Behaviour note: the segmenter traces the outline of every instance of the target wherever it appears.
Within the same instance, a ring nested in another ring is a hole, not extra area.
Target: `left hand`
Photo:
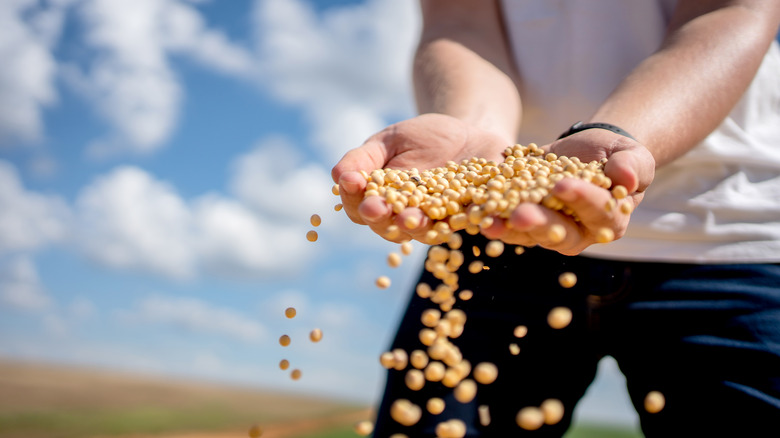
[[[568,255],[575,255],[596,242],[597,231],[605,227],[613,231],[616,239],[623,236],[629,222],[629,216],[616,209],[608,212],[604,207],[612,197],[609,191],[584,180],[568,178],[558,182],[551,192],[577,215],[579,222],[561,213],[537,204],[525,203],[518,206],[506,221],[496,220],[492,226],[481,231],[489,239],[499,239],[507,243],[528,246],[538,245]],[[621,201],[630,203],[633,211],[640,203],[646,189],[654,178],[655,161],[651,153],[639,142],[604,129],[589,129],[546,145],[544,149],[557,155],[576,156],[583,162],[609,158],[604,170],[614,185],[625,185],[629,195]],[[560,224],[566,229],[566,237],[560,242],[552,242],[548,235],[549,227],[554,224]]]

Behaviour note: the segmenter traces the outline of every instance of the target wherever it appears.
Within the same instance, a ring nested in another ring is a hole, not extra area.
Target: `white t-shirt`
[[[775,40],[751,85],[725,121],[699,145],[673,162],[659,169],[641,204],[632,215],[626,236],[612,243],[592,246],[585,251],[586,255],[613,259],[702,263],[753,262],[780,262],[780,48]],[[659,48],[676,0],[503,0],[502,4],[510,42],[519,72],[523,111],[520,143],[546,144],[554,140],[574,122],[588,118],[621,80],[640,62]]]

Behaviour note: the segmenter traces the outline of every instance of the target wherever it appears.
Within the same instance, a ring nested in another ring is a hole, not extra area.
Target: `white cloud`
[[[0,303],[11,308],[26,311],[40,311],[48,309],[52,302],[50,298],[44,291],[33,263],[28,257],[18,256],[0,264]]]
[[[96,261],[114,268],[148,272],[173,278],[192,278],[202,271],[232,276],[278,275],[295,271],[308,256],[303,224],[297,226],[281,220],[275,222],[259,216],[238,201],[216,194],[207,194],[190,201],[184,200],[170,185],[135,167],[123,166],[98,179],[80,193],[76,203],[78,217],[79,243],[88,255]]]
[[[53,242],[61,241],[67,237],[69,231],[70,211],[64,200],[56,196],[49,196],[25,190],[14,165],[0,159],[0,252],[32,250]]]
[[[276,275],[293,272],[299,269],[306,258],[306,242],[304,229],[279,222],[275,223],[258,217],[242,204],[236,201],[213,195],[200,198],[194,203],[195,231],[193,239],[196,243],[195,249],[201,260],[202,265],[211,271],[227,275],[253,275],[274,273]]]
[[[262,340],[266,335],[266,329],[257,321],[241,313],[229,308],[215,306],[207,302],[192,298],[179,298],[152,296],[140,301],[137,308],[126,314],[130,320],[140,323],[155,323],[171,325],[195,332],[216,334],[252,343]]]
[[[93,301],[83,297],[77,297],[73,299],[68,307],[67,312],[70,317],[77,321],[84,321],[96,315],[98,310]]]
[[[209,28],[200,13],[190,5],[176,0],[138,0],[130,2],[118,2],[111,0],[92,0],[81,3],[80,13],[85,25],[85,41],[87,46],[97,53],[85,74],[72,64],[64,71],[69,81],[95,104],[100,115],[106,118],[116,131],[113,135],[92,143],[89,153],[99,156],[125,150],[148,153],[162,147],[173,131],[177,123],[184,91],[171,64],[171,55],[176,53],[191,57],[207,67],[233,76],[249,76],[253,68],[250,52],[230,42],[223,32]]]
[[[192,57],[203,65],[214,70],[237,77],[250,77],[254,72],[254,55],[246,49],[231,42],[224,33],[218,30],[208,28],[207,24],[197,10],[186,4],[175,2],[168,2],[164,17],[160,17],[161,21],[161,39],[168,50],[186,54]]]
[[[76,202],[79,218],[79,242],[90,256],[102,263],[115,268],[143,270],[181,278],[193,275],[195,256],[190,245],[192,218],[189,208],[170,185],[155,180],[143,170],[125,165],[100,178],[81,192]]]
[[[55,339],[62,339],[71,334],[71,330],[70,321],[68,321],[60,315],[55,313],[50,313],[43,316],[42,321],[41,320],[43,328],[48,335]]]
[[[305,161],[302,153],[286,139],[274,138],[263,141],[252,150],[236,159],[233,166],[234,170],[231,181],[231,189],[236,196],[257,210],[277,217],[289,219],[296,218],[308,218],[312,213],[327,210],[339,200],[330,192],[333,183],[328,172],[322,166],[310,161]]]
[[[224,32],[211,26],[190,0],[136,0],[128,3],[109,0],[60,0],[41,3],[31,0],[9,0],[0,4],[0,56],[6,61],[0,73],[0,138],[38,139],[43,135],[42,110],[58,98],[54,82],[58,74],[92,103],[98,116],[106,119],[110,132],[91,143],[87,151],[95,157],[125,151],[149,154],[164,146],[176,128],[186,92],[179,79],[172,59],[173,55],[186,57],[215,72],[244,80],[258,80],[283,102],[303,107],[313,125],[312,140],[325,150],[327,161],[335,162],[345,150],[357,146],[369,135],[387,124],[387,120],[412,115],[410,84],[411,54],[420,22],[413,0],[370,0],[362,4],[328,9],[319,15],[303,0],[256,0],[253,14],[256,51],[232,41]],[[65,17],[78,17],[83,37],[82,56],[56,61],[51,50],[59,41]]]
[[[299,238],[310,228],[308,220],[314,212],[321,216],[322,224],[317,230],[319,234],[317,249],[328,248],[332,251],[338,248],[373,248],[378,249],[387,248],[386,241],[378,237],[367,227],[352,223],[343,211],[335,212],[333,206],[342,201],[331,193],[333,183],[328,170],[319,163],[306,159],[300,149],[284,138],[276,137],[260,141],[253,149],[234,160],[229,186],[232,194],[240,201],[266,220],[274,223],[278,227],[285,223],[287,227],[297,224],[293,233],[284,239],[277,238],[281,247],[294,244],[295,252],[289,249],[281,254],[286,262],[292,260],[299,254],[313,256],[311,244]]]
[[[156,18],[164,14],[163,1],[143,0],[131,2],[115,2],[108,0],[95,0],[81,3],[81,15],[86,25],[85,34],[87,46],[98,52],[86,78],[82,78],[80,88],[85,91],[97,106],[99,111],[118,131],[116,139],[95,144],[92,153],[105,153],[119,147],[129,148],[144,152],[152,151],[161,145],[169,136],[175,124],[182,93],[181,88],[168,64],[165,53],[158,38]]]
[[[411,96],[411,56],[418,33],[419,19],[415,2],[411,0],[371,0],[359,5],[330,9],[319,15],[303,0],[256,0],[254,17],[262,77],[268,88],[284,102],[303,106],[313,125],[312,139],[320,146],[327,147],[327,159],[335,162],[345,151],[357,146],[371,134],[385,126],[387,118],[411,116],[413,111]]]
[[[90,144],[88,152],[96,157],[126,151],[149,154],[164,146],[176,128],[186,92],[177,76],[172,56],[183,56],[221,74],[244,80],[256,78],[283,102],[303,107],[313,125],[312,141],[325,148],[326,159],[334,163],[344,151],[357,145],[392,119],[412,114],[410,86],[411,53],[420,23],[413,0],[369,0],[363,4],[331,8],[319,14],[303,0],[256,0],[253,14],[256,51],[232,41],[225,32],[210,25],[190,0],[141,0],[118,2],[111,0],[58,0],[41,3],[33,0],[10,0],[0,3],[0,55],[5,62],[0,74],[0,139],[39,140],[44,134],[42,110],[57,100],[55,81],[58,74],[88,99],[109,126],[109,133]],[[84,45],[78,58],[65,58],[58,63],[51,50],[59,41],[65,17],[78,17]]]
[[[0,57],[3,61],[3,66],[0,70],[0,142],[8,142],[16,140],[27,142],[40,140],[44,134],[42,110],[56,101],[57,95],[53,82],[56,74],[56,63],[48,47],[59,33],[58,22],[61,18],[61,14],[56,6],[42,10],[31,10],[37,2],[33,0],[6,0],[0,3],[0,53]]]

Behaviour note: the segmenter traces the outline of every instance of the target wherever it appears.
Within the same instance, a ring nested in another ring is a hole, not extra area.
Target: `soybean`
[[[470,300],[473,296],[473,292],[470,290],[461,290],[458,295],[458,296],[461,300],[466,301]]]
[[[437,437],[446,438],[461,438],[465,437],[467,429],[465,423],[461,420],[455,419],[451,419],[438,424],[435,429],[436,435]]]
[[[475,380],[480,383],[485,385],[493,383],[496,379],[498,375],[498,369],[496,365],[492,363],[486,362],[482,362],[475,366],[473,375]]]
[[[566,229],[562,225],[558,224],[554,224],[549,227],[547,236],[550,241],[555,244],[560,243],[565,239],[567,234]]]
[[[573,316],[572,312],[569,308],[565,307],[555,307],[549,312],[547,320],[550,327],[554,329],[563,329],[571,323]]]
[[[577,279],[575,274],[571,272],[565,272],[560,275],[558,279],[561,286],[565,288],[570,288],[576,285]]]
[[[391,418],[402,425],[407,426],[411,426],[415,424],[420,420],[422,413],[420,407],[405,399],[398,399],[391,405],[390,412]]]
[[[478,408],[478,413],[480,424],[484,426],[488,426],[490,424],[491,420],[489,406],[487,405],[480,405]]]
[[[490,257],[498,257],[503,253],[504,249],[504,245],[502,241],[498,240],[491,240],[487,245],[485,249],[485,253]]]
[[[414,350],[410,355],[409,360],[411,364],[414,368],[420,369],[424,369],[428,364],[429,358],[425,352],[421,350]]]
[[[381,289],[387,289],[391,284],[391,280],[386,276],[381,276],[377,278],[376,282],[376,286]]]
[[[526,430],[532,431],[541,428],[545,420],[543,412],[540,408],[529,406],[521,409],[518,413],[516,419],[517,425]]]
[[[476,274],[480,272],[484,269],[484,264],[483,262],[479,260],[475,260],[470,263],[468,269],[470,273],[475,274]]]
[[[615,235],[613,230],[609,228],[603,227],[598,230],[596,236],[596,241],[599,243],[607,243],[611,242],[615,239]],[[627,204],[621,204],[622,206]]]
[[[559,423],[563,419],[564,413],[564,405],[559,399],[547,399],[541,403],[540,408],[544,416],[544,423],[548,425],[553,425]]]
[[[401,265],[402,261],[401,256],[397,253],[394,252],[389,254],[387,258],[387,262],[390,267],[395,268]]]
[[[476,381],[469,379],[465,379],[458,384],[454,391],[454,396],[456,400],[462,403],[468,403],[472,401],[476,395],[477,391]]]
[[[444,378],[445,372],[445,367],[441,362],[435,361],[428,364],[424,371],[424,375],[427,380],[433,382],[440,382]]]
[[[436,326],[441,318],[441,311],[434,309],[424,309],[422,315],[421,320],[424,326],[429,327],[436,327]]]
[[[263,432],[261,428],[257,425],[253,425],[249,430],[247,435],[251,438],[259,438],[262,434]]]
[[[432,398],[427,401],[426,408],[430,414],[436,415],[440,414],[444,411],[445,407],[445,403],[443,399],[439,398]]]
[[[660,412],[665,406],[665,398],[663,394],[659,391],[650,391],[646,396],[644,400],[644,407],[647,412],[653,414]]]
[[[621,185],[615,185],[612,190],[612,194],[614,198],[619,200],[622,199],[626,198],[628,194],[626,187]]]
[[[364,420],[355,424],[354,429],[355,433],[361,436],[368,436],[372,433],[374,429],[374,424],[370,421]]]
[[[410,389],[414,391],[418,391],[424,387],[425,383],[425,377],[422,371],[418,369],[411,369],[406,373],[405,380],[406,386]]]

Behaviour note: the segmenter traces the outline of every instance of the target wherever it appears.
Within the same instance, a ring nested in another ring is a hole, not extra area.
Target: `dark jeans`
[[[534,247],[518,257],[509,246],[499,258],[479,257],[491,269],[472,275],[465,270],[473,258],[472,245],[485,249],[482,237],[467,236],[462,249],[467,258],[460,274],[460,288],[474,290],[473,299],[456,303],[469,317],[463,335],[453,340],[473,366],[485,360],[499,365],[499,378],[491,385],[480,385],[475,401],[460,404],[443,384],[427,382],[421,391],[412,391],[404,385],[404,371],[388,371],[386,394],[378,410],[375,438],[402,432],[410,437],[433,437],[436,423],[455,417],[468,423],[468,437],[561,437],[570,425],[573,408],[594,378],[598,361],[605,355],[614,356],[627,380],[628,392],[640,416],[642,429],[647,437],[703,436],[750,437],[780,436],[780,264],[744,264],[710,265],[624,262],[565,256]],[[567,411],[558,425],[546,425],[531,433],[517,427],[516,414],[524,406],[538,406],[547,398],[561,399]],[[421,312],[436,305],[413,294],[392,346],[410,351],[425,348],[418,339]],[[423,408],[423,419],[413,427],[405,427],[393,422],[388,413],[391,402],[404,397]],[[548,312],[559,305],[572,309],[574,317],[569,327],[554,330],[546,322]],[[647,393],[656,389],[665,395],[666,405],[660,413],[649,414],[642,405]],[[425,411],[425,402],[432,397],[443,397],[448,409],[436,417]],[[574,272],[579,280],[572,289],[563,289],[557,279],[562,272]],[[477,406],[489,405],[492,422],[486,427],[479,424]],[[517,325],[528,326],[528,334],[519,340],[512,333]],[[425,272],[420,280],[435,287],[440,282]],[[520,354],[511,355],[509,344],[518,343]]]

